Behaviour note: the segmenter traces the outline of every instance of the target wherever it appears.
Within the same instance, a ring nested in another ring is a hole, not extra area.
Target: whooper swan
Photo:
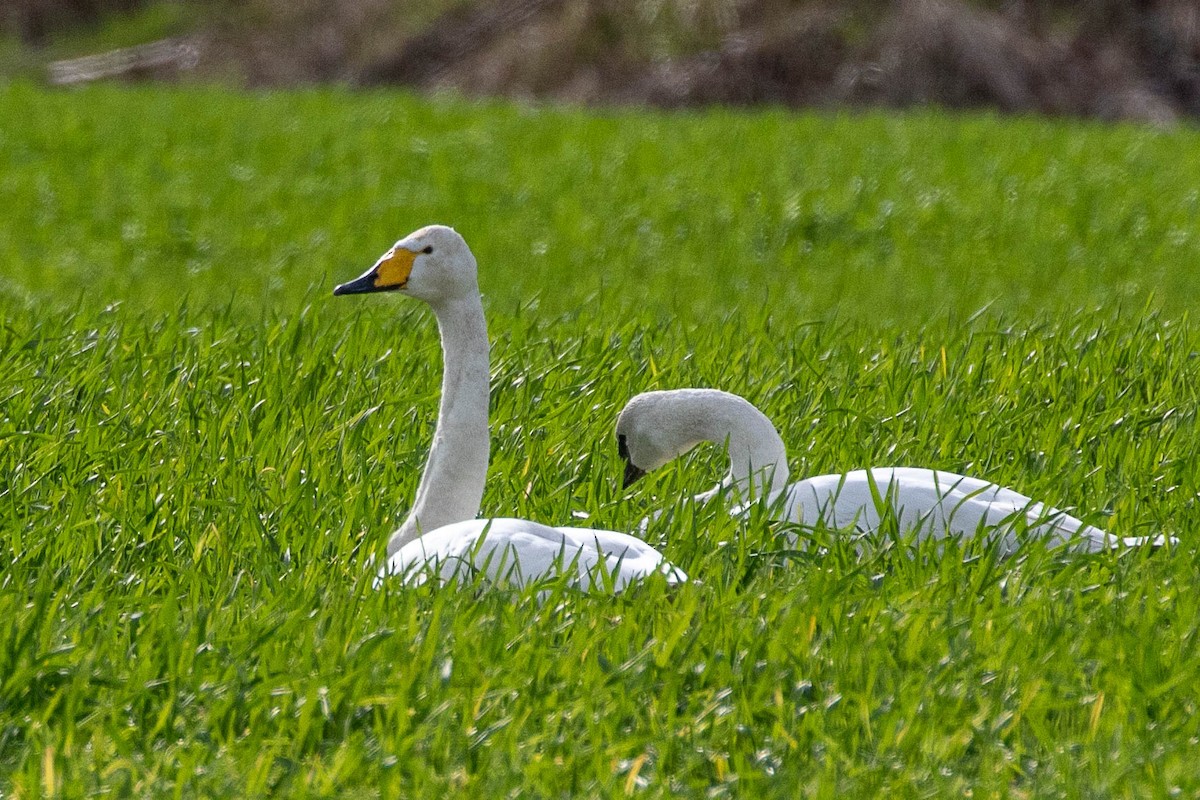
[[[926,468],[878,468],[812,477],[789,485],[785,446],[770,420],[743,397],[709,388],[646,392],[633,397],[619,415],[616,430],[620,454],[625,462],[625,486],[704,442],[727,443],[731,470],[717,487],[693,499],[704,500],[719,494],[742,499],[766,498],[776,518],[802,525],[870,533],[881,526],[881,512],[896,519],[900,532],[921,538],[972,537],[981,532],[998,537],[1001,553],[1012,553],[1025,538],[1044,538],[1052,546],[1065,546],[1075,551],[1092,552],[1128,546],[1165,543],[1163,537],[1116,537],[1015,491],[981,479]],[[734,513],[748,510],[742,505]]]
[[[565,572],[571,584],[583,588],[620,590],[635,581],[660,572],[670,584],[687,580],[683,573],[664,560],[659,552],[637,537],[615,531],[554,527],[512,518],[476,519],[482,498],[488,462],[489,343],[477,278],[476,260],[462,237],[450,227],[427,226],[401,239],[358,279],[336,286],[335,296],[395,291],[427,302],[436,316],[442,343],[444,366],[439,414],[429,455],[410,514],[388,542],[386,563],[380,571],[380,579],[394,574],[411,584],[423,583],[432,573],[444,580],[483,572],[490,581],[522,586]]]

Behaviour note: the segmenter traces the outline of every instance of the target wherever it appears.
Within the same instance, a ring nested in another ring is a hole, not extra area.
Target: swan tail
[[[1165,547],[1169,547],[1173,548],[1179,545],[1180,541],[1177,537],[1160,534],[1151,536],[1125,537],[1119,540],[1119,546],[1130,547],[1149,547],[1155,549],[1159,549]]]
[[[1157,535],[1126,537],[1120,537],[1108,534],[1086,536],[1083,540],[1083,549],[1090,552],[1099,552],[1124,549],[1143,548],[1160,549],[1166,547],[1177,547],[1181,541],[1176,537],[1161,534]]]

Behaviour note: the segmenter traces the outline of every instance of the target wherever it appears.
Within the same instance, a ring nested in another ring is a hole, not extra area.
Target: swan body
[[[643,393],[633,398],[621,412],[617,425],[618,449],[626,462],[625,485],[705,441],[728,444],[731,471],[719,485],[694,499],[703,501],[717,494],[768,501],[776,519],[811,527],[822,526],[865,534],[877,530],[888,517],[894,518],[901,534],[915,534],[917,538],[972,537],[980,533],[999,537],[1000,551],[1011,554],[1025,538],[1045,538],[1049,544],[1089,553],[1124,546],[1165,543],[1163,537],[1116,537],[1020,493],[977,478],[924,468],[878,468],[812,477],[789,485],[785,448],[775,428],[759,410],[738,395],[703,388]],[[749,505],[740,505],[733,513],[746,514]]]
[[[1136,546],[1148,542],[1144,537],[1117,538],[1068,514],[1035,501],[1019,492],[976,478],[936,470],[911,468],[878,468],[812,477],[792,484],[778,501],[782,501],[781,519],[809,527],[821,525],[839,530],[852,529],[863,534],[878,530],[888,516],[895,520],[899,532],[923,538],[970,538],[981,532],[999,537],[999,551],[1008,554],[1015,552],[1024,538],[1038,538],[1079,551],[1094,552],[1122,546]]]
[[[379,577],[399,576],[410,585],[421,585],[433,574],[442,580],[469,579],[477,573],[485,573],[489,582],[520,587],[560,574],[568,576],[568,585],[587,590],[623,590],[632,583],[657,573],[663,575],[672,584],[686,581],[686,576],[666,561],[656,549],[636,537],[615,531],[552,527],[521,519],[495,518],[463,521],[441,527],[410,542],[390,557]]]
[[[478,520],[489,456],[489,343],[478,284],[476,261],[464,239],[450,227],[436,225],[422,228],[401,239],[359,278],[334,288],[335,296],[395,291],[425,301],[436,315],[444,358],[442,388],[438,418],[428,458],[410,514],[388,540],[386,565],[379,572],[380,579],[399,574],[409,583],[421,583],[434,573],[444,580],[470,564],[471,569],[517,586],[568,572],[573,584],[596,589],[611,586],[615,591],[653,573],[662,573],[670,583],[686,580],[685,574],[664,561],[656,550],[635,537],[610,531],[550,527],[519,519]],[[608,573],[605,581],[593,580],[600,571]]]

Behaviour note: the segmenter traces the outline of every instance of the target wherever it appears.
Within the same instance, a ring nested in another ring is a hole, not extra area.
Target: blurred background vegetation
[[[104,79],[220,82],[250,87],[275,87],[328,82],[357,86],[402,85],[424,90],[450,89],[467,94],[599,104],[681,106],[771,104],[790,106],[946,106],[1170,123],[1200,114],[1200,3],[1190,0],[589,0],[29,0],[6,0],[0,13],[0,76],[73,83]]]

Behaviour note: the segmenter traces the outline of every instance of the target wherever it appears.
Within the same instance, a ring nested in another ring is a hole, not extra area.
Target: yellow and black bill
[[[386,253],[367,271],[355,280],[335,286],[333,293],[335,296],[401,290],[406,287],[417,254],[407,249],[396,247]]]

